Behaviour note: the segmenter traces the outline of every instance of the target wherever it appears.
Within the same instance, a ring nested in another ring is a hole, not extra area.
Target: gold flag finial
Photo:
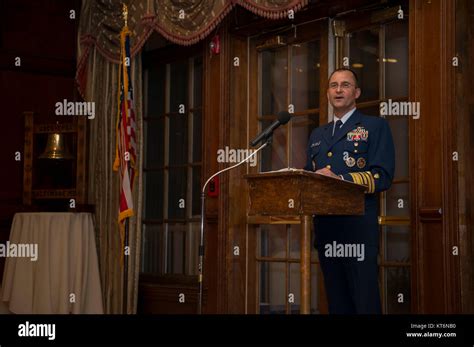
[[[122,12],[125,23],[125,27],[127,27],[128,15],[128,9],[127,5],[123,3],[123,8]]]

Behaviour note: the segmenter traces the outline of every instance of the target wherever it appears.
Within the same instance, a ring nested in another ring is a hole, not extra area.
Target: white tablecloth
[[[102,297],[93,223],[91,213],[19,213],[14,216],[10,237],[10,249],[16,245],[32,245],[28,248],[33,252],[35,243],[37,247],[37,260],[33,261],[32,252],[28,256],[20,257],[7,256],[3,278],[1,298],[13,313],[24,314],[39,313],[37,314],[103,313]]]

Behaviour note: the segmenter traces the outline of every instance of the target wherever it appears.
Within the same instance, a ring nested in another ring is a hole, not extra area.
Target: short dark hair
[[[358,77],[356,73],[356,72],[349,68],[337,68],[339,69],[335,69],[330,75],[328,79],[329,82],[335,72],[347,71],[353,74],[356,84],[356,86],[354,87],[358,88]]]

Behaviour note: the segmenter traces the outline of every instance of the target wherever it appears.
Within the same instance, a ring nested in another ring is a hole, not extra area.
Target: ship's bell
[[[58,133],[52,133],[48,135],[46,147],[43,153],[38,157],[41,159],[73,159],[73,155],[71,155],[65,143],[64,134]]]

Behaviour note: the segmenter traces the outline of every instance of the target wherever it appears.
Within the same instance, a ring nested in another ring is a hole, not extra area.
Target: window
[[[254,72],[258,75],[258,115],[257,119],[260,130],[265,129],[275,120],[279,111],[289,111],[294,117],[287,125],[279,127],[274,133],[272,146],[263,149],[259,168],[260,172],[282,169],[286,167],[304,168],[306,160],[306,147],[310,132],[319,125],[320,81],[320,54],[321,40],[313,38],[302,41],[296,41],[277,47],[260,48],[258,54],[258,71]],[[257,298],[257,313],[300,313],[300,224],[287,224],[275,225],[259,224],[257,228],[256,250],[257,282],[256,286]],[[312,251],[311,312],[318,312],[318,269],[316,251]]]
[[[198,255],[200,222],[200,197],[202,154],[202,80],[203,62],[201,56],[164,63],[153,63],[144,70],[145,110],[144,126],[145,130],[144,161],[143,171],[144,175],[143,220],[141,272],[156,275],[176,274],[181,275],[198,275]]]

